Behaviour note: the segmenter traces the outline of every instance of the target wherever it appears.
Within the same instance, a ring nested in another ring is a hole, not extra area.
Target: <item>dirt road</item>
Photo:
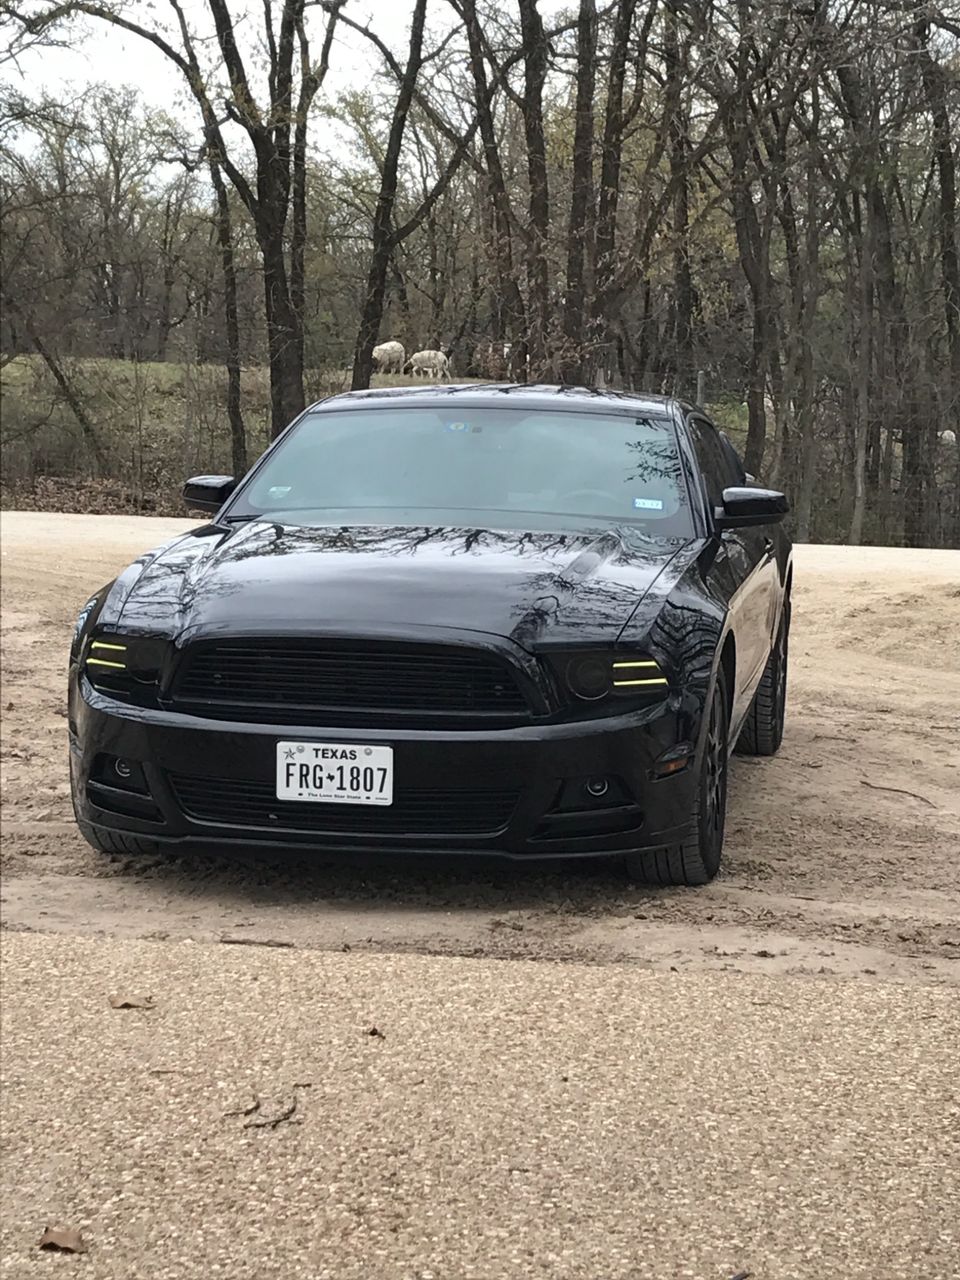
[[[322,948],[631,963],[661,970],[744,970],[769,974],[806,973],[941,983],[960,982],[960,552],[798,547],[789,713],[785,745],[774,761],[736,760],[733,770],[725,869],[714,885],[700,891],[648,891],[628,887],[611,866],[540,867],[443,861],[351,864],[314,860],[125,862],[96,856],[81,840],[71,822],[67,783],[64,672],[70,629],[84,599],[136,554],[190,524],[171,520],[15,513],[2,518],[3,620],[3,922],[7,929],[205,941],[240,934]]]

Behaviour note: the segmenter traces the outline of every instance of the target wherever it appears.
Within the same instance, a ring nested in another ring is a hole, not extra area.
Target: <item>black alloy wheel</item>
[[[661,849],[643,850],[629,855],[625,858],[628,875],[632,880],[664,886],[701,886],[712,880],[719,870],[723,846],[729,764],[728,723],[729,719],[725,678],[722,671],[718,675],[711,700],[697,781],[695,807],[690,834],[679,844]]]

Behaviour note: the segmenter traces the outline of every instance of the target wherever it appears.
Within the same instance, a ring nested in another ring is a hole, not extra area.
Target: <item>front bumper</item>
[[[697,726],[669,703],[631,714],[582,722],[480,731],[390,730],[237,723],[132,707],[103,696],[73,672],[70,697],[71,775],[77,817],[84,823],[184,848],[246,847],[367,852],[430,852],[491,854],[516,858],[606,855],[666,846],[682,840],[691,830],[696,771],[693,762],[669,777],[655,777],[657,762],[680,742],[697,740]],[[433,797],[469,795],[463,809],[474,814],[472,792],[512,797],[491,830],[467,829],[455,798],[432,817],[428,828],[403,829],[403,811],[377,808],[317,804],[289,811],[280,800],[258,809],[245,802],[274,784],[276,742],[297,738],[362,745],[390,744],[394,749],[394,806],[425,787]],[[104,757],[128,760],[142,770],[142,791],[134,796],[96,784]],[[184,801],[185,780],[214,794],[227,783],[239,800],[234,813],[220,800],[213,816]],[[596,776],[612,779],[613,801],[589,799],[581,784]]]

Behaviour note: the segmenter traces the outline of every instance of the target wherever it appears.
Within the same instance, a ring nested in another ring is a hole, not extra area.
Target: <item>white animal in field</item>
[[[428,377],[432,374],[442,380],[450,380],[450,366],[448,356],[441,351],[428,349],[414,353],[407,362],[411,373],[416,377],[421,376]]]
[[[405,362],[405,350],[402,344],[396,341],[390,341],[374,347],[373,358],[379,373],[391,372],[401,373]]]

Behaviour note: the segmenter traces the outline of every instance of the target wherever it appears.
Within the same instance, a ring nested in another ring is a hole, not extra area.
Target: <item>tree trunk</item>
[[[422,60],[422,48],[426,11],[426,0],[416,0],[412,19],[408,61],[400,84],[381,172],[380,189],[373,222],[371,259],[366,292],[355,349],[352,383],[353,390],[368,388],[373,370],[373,350],[378,337],[383,314],[388,270],[393,249],[392,220],[397,188],[399,161],[406,122]]]
[[[953,431],[960,450],[960,253],[958,247],[956,163],[946,91],[946,70],[931,56],[928,45],[928,28],[925,21],[919,20],[916,33],[924,91],[934,128],[934,150],[939,180],[939,210],[938,227],[943,298],[950,372],[946,421]],[[960,536],[960,470],[958,470],[954,499],[955,535]],[[931,462],[939,446],[934,417],[929,443]]]
[[[238,478],[244,475],[247,469],[247,452],[245,426],[241,405],[241,361],[238,296],[234,254],[232,223],[228,195],[220,167],[215,157],[210,153],[208,165],[216,195],[217,209],[216,225],[224,287],[224,310],[227,347],[225,365],[227,376],[227,413],[231,436],[231,454],[233,475]]]
[[[271,402],[271,434],[274,439],[303,411],[305,404],[300,336],[301,328],[291,302],[284,251],[283,234],[275,222],[268,221],[265,226],[258,226],[260,249],[262,254]]]
[[[691,395],[694,372],[693,337],[693,287],[689,251],[689,197],[687,163],[688,135],[686,115],[683,104],[683,93],[688,71],[682,64],[677,0],[670,0],[665,20],[664,49],[669,137],[669,158],[671,179],[675,187],[673,223],[674,255],[674,347],[677,383],[683,395]]]
[[[860,545],[862,540],[866,502],[867,480],[866,472],[867,446],[870,424],[870,397],[872,349],[874,222],[868,200],[863,206],[861,222],[862,231],[857,294],[860,325],[857,347],[856,380],[856,417],[854,431],[853,462],[853,504],[848,540],[851,545]]]
[[[531,372],[535,381],[543,377],[547,363],[549,327],[549,266],[547,256],[549,225],[549,195],[542,99],[548,64],[547,43],[536,0],[519,0],[525,71],[523,106],[529,185],[529,217],[527,267],[529,309],[528,346]]]
[[[461,7],[467,32],[471,73],[475,87],[476,107],[484,159],[492,217],[493,249],[498,289],[493,301],[492,313],[500,319],[494,323],[501,331],[504,325],[512,346],[511,359],[515,377],[526,379],[527,334],[524,301],[514,273],[510,205],[499,148],[498,133],[492,110],[493,91],[488,82],[485,68],[482,33],[477,14],[475,0],[463,0]]]
[[[750,164],[755,150],[750,114],[750,59],[749,12],[742,0],[738,5],[740,27],[736,71],[739,89],[726,122],[727,146],[731,161],[731,200],[740,262],[748,287],[752,311],[752,339],[747,374],[748,429],[744,460],[746,470],[756,476],[761,472],[766,439],[765,393],[769,358],[770,327],[769,322],[770,290],[768,224],[761,228],[750,179]],[[766,191],[767,201],[775,199],[775,192]]]
[[[624,120],[623,115],[624,85],[631,30],[637,0],[619,0],[609,53],[610,63],[607,84],[603,134],[601,145],[600,171],[595,249],[596,253],[597,299],[601,300],[615,269],[616,226],[621,181]]]
[[[592,364],[587,351],[587,264],[594,228],[593,146],[597,40],[597,20],[595,0],[580,0],[578,21],[576,119],[573,150],[572,187],[568,231],[566,292],[564,314],[565,347],[561,369],[563,382],[592,382]]]

